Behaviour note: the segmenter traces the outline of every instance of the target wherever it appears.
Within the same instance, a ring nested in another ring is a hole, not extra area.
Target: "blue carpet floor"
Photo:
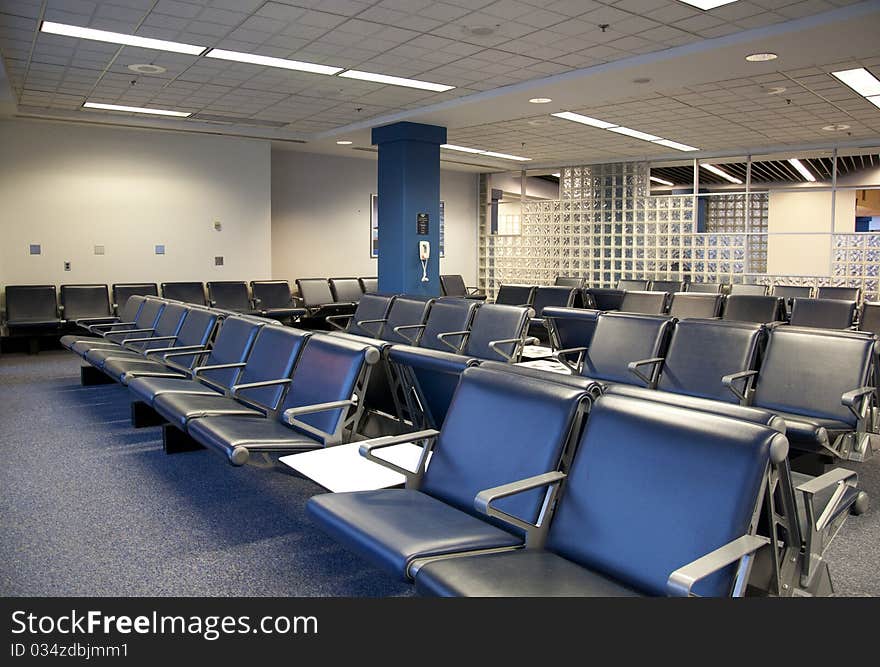
[[[0,595],[13,596],[393,596],[413,594],[410,588],[348,553],[311,525],[304,512],[305,500],[322,489],[310,482],[284,473],[280,468],[232,467],[214,453],[201,451],[168,456],[162,452],[160,429],[134,429],[129,425],[129,390],[117,385],[80,387],[78,359],[64,350],[33,355],[3,354],[0,363]],[[828,557],[837,595],[880,597],[880,509],[872,508],[866,515],[851,518],[829,550]],[[855,467],[874,502],[880,504],[880,460],[880,456]]]
[[[310,482],[284,473],[280,468],[232,467],[212,452],[200,451],[169,456],[163,453],[159,428],[133,429],[129,422],[129,390],[119,385],[80,387],[78,358],[66,351],[49,351],[36,356],[5,354],[0,357],[0,538],[0,596],[392,596],[412,594],[410,588],[345,551],[311,525],[303,510],[308,497],[323,490]]]

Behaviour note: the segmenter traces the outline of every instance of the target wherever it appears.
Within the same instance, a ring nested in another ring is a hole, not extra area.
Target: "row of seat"
[[[83,359],[83,384],[118,382],[128,386],[133,394],[132,420],[136,426],[164,424],[164,441],[168,453],[205,445],[223,453],[237,466],[246,462],[252,451],[298,451],[336,444],[352,436],[363,410],[362,394],[379,353],[374,346],[282,326],[276,321],[225,312],[200,306],[152,297],[134,296],[124,306],[131,322],[82,325],[92,336],[73,334],[62,337],[62,344]]]
[[[361,455],[406,477],[405,488],[316,495],[308,501],[307,512],[318,526],[336,540],[388,572],[414,584],[422,594],[448,596],[503,596],[764,595],[829,594],[832,582],[821,553],[848,513],[861,513],[868,503],[852,471],[834,470],[818,478],[801,477],[790,472],[787,439],[772,415],[758,409],[736,407],[736,414],[714,412],[711,406],[685,408],[633,397],[605,394],[596,399],[587,384],[549,373],[538,382],[509,365],[489,362],[463,372],[442,428],[368,440],[360,445]],[[383,459],[380,450],[406,442],[418,442],[424,448],[416,470],[408,470]],[[829,523],[813,521],[821,514]]]
[[[819,286],[815,289],[810,286],[798,286],[778,284],[766,285],[743,283],[724,284],[719,283],[690,282],[670,280],[645,280],[623,279],[617,282],[617,289],[643,291],[717,293],[734,294],[769,295],[790,299],[797,297],[810,298],[851,300],[858,302],[861,298],[861,289],[857,287],[829,286]],[[560,276],[556,284],[567,285],[582,279]]]

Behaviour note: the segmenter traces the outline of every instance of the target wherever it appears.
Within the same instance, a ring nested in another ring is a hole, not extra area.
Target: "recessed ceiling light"
[[[341,145],[352,145],[353,143],[352,141],[348,140],[340,140],[336,141],[336,144]]]
[[[575,113],[566,111],[550,114],[555,117],[572,121],[602,129],[608,129],[616,126],[615,124],[606,122],[601,120]]]
[[[652,143],[654,143],[681,151],[696,151],[700,149],[689,145],[666,139],[662,139],[660,140],[656,140]]]
[[[761,53],[755,53],[747,55],[745,59],[750,62],[762,62],[771,61],[777,59],[778,55],[774,53],[768,52],[763,52]]]
[[[675,184],[671,182],[654,176],[649,176],[650,180],[659,184],[671,187]]]
[[[128,69],[140,74],[146,74],[148,75],[165,73],[167,69],[161,66],[150,64],[134,64],[128,65]]]
[[[871,96],[866,98],[867,100],[879,108],[880,108],[880,95],[876,95],[878,96]]]
[[[867,97],[880,95],[880,81],[870,72],[864,68],[858,68],[842,71],[832,72],[832,75],[841,81],[861,95]]]
[[[556,172],[551,174],[552,176],[557,178],[561,178],[561,172]]]
[[[478,36],[489,36],[495,32],[495,27],[484,25],[474,25],[472,26],[462,26],[462,33]]]
[[[286,69],[320,74],[331,75],[341,72],[343,68],[329,66],[293,60],[271,57],[248,53],[218,49],[211,49],[204,56],[211,58]]]
[[[684,3],[705,11],[713,9],[724,5],[733,3],[738,0],[679,0]]]
[[[428,90],[436,92],[444,92],[455,88],[455,86],[433,83],[419,80],[354,70],[348,70],[338,75],[341,77],[392,85]]]
[[[765,93],[769,95],[777,95],[784,92],[788,89],[783,86],[776,86],[774,87],[769,87],[764,89]]]
[[[552,98],[541,97],[529,98],[529,102],[533,104],[544,104],[552,102]]]
[[[197,56],[202,54],[207,47],[136,36],[47,21],[43,21],[40,27],[41,32],[96,41],[113,43],[150,49],[174,52]]]
[[[850,129],[850,125],[840,123],[842,124],[833,124],[827,125],[822,127],[822,130],[827,131],[842,131]]]
[[[182,112],[170,110],[148,108],[110,104],[87,102],[83,104],[84,108],[123,112],[147,114],[178,117],[189,117],[192,112]]]
[[[700,167],[704,168],[708,171],[717,175],[732,183],[737,184],[743,184],[742,180],[734,176],[711,164],[701,163]]]
[[[526,122],[532,126],[540,126],[549,124],[552,121],[548,118],[544,117],[539,118],[531,119]]]
[[[606,128],[610,131],[646,141],[657,142],[662,139],[661,137],[622,126]]]
[[[531,158],[496,152],[450,144],[442,144],[440,148],[472,154],[477,154],[492,157],[517,161],[531,161]]]
[[[807,181],[812,182],[816,182],[816,179],[813,175],[799,159],[795,158],[791,158],[787,160]]]

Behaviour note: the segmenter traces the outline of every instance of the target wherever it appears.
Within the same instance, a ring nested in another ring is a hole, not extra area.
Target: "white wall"
[[[106,283],[143,281],[268,279],[271,275],[270,146],[268,142],[211,136],[30,121],[0,120],[0,279],[5,283]],[[41,243],[43,255],[28,255],[28,244]],[[165,244],[166,255],[153,254],[156,244]],[[105,245],[105,255],[94,255],[94,245]],[[224,256],[224,267],[213,266],[216,255]],[[222,222],[222,231],[214,231],[214,220]],[[63,261],[71,261],[71,271],[63,271]]]
[[[370,257],[370,195],[377,191],[376,161],[372,159],[339,157],[284,150],[272,150],[272,263],[274,278],[293,280],[298,277],[373,276],[377,275],[377,260]],[[478,174],[463,172],[441,171],[441,198],[445,203],[445,257],[440,260],[440,273],[461,273],[469,285],[475,284],[477,257],[477,200]]]

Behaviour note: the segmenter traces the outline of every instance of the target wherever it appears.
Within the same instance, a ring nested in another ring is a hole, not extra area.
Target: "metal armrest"
[[[91,322],[100,324],[102,320],[105,320],[113,316],[107,316],[105,317],[101,317],[81,318],[74,320],[74,324],[81,326],[88,329],[91,325],[87,323]],[[116,324],[114,322],[107,324]]]
[[[529,337],[525,339],[518,337],[516,338],[502,339],[489,342],[489,347],[497,354],[503,357],[509,362],[514,362],[517,356],[516,351],[516,347],[514,347],[514,354],[509,354],[500,349],[499,346],[507,344],[514,344],[518,343],[529,344],[540,342],[539,339],[533,337]]]
[[[169,356],[195,356],[195,353],[201,351],[207,351],[207,347],[203,345],[191,345],[189,346],[177,346],[165,348],[157,348],[145,350],[143,355],[148,356],[152,354],[156,354],[168,352],[173,352],[174,354],[163,355],[163,359]]]
[[[418,488],[425,470],[426,462],[440,432],[432,429],[419,431],[392,436],[384,436],[368,440],[361,443],[359,449],[360,455],[382,466],[397,472],[406,478],[405,488]],[[412,442],[423,441],[423,452],[419,459],[416,471],[411,471],[401,467],[387,460],[375,456],[372,452],[385,447]]]
[[[841,398],[841,404],[849,408],[849,409],[859,421],[865,418],[865,409],[866,405],[875,392],[875,387],[865,386],[860,388],[849,391],[843,394]]]
[[[238,363],[218,364],[195,367],[192,370],[192,376],[197,377],[202,373],[209,370],[218,370],[238,368],[242,368],[246,365],[243,361]]]
[[[342,332],[346,331],[346,327],[336,322],[336,320],[345,320],[349,323],[353,317],[353,314],[339,314],[337,315],[333,315],[325,316],[325,321],[329,324],[335,327]]]
[[[393,331],[411,343],[409,344],[416,345],[416,338],[411,338],[402,332],[402,330],[407,329],[416,329],[423,330],[427,327],[423,324],[417,325],[401,325],[393,328]]]
[[[581,371],[584,354],[588,348],[586,347],[577,347],[573,348],[564,348],[555,351],[556,359],[574,373],[578,375]],[[565,355],[569,354],[578,352],[578,356],[575,366],[570,363]]]
[[[494,517],[524,531],[526,535],[525,547],[530,548],[542,546],[548,528],[543,508],[537,523],[533,524],[496,508],[491,505],[495,501],[519,493],[546,486],[550,486],[550,495],[544,504],[544,508],[552,507],[559,485],[566,476],[564,472],[552,471],[480,491],[475,498],[474,507],[477,511],[487,516]]]
[[[747,403],[749,394],[755,378],[758,374],[758,370],[748,370],[726,375],[722,377],[722,384],[738,397],[743,404]],[[736,388],[733,383],[742,379],[746,380],[741,391]]]
[[[178,336],[151,336],[153,337],[131,339],[127,339],[123,340],[122,345],[133,349],[127,344],[132,342],[155,341],[173,341],[177,340]],[[139,350],[132,350],[135,351],[141,351]]]
[[[645,383],[648,387],[653,388],[656,384],[660,370],[665,359],[664,357],[654,357],[628,363],[627,367],[629,371],[635,375]],[[639,367],[645,365],[652,365],[650,375],[646,375],[639,370]]]
[[[121,322],[117,321],[117,322],[90,325],[88,329],[92,330],[105,329],[112,330],[113,327],[122,326],[133,326],[137,322]]]
[[[471,332],[466,330],[465,331],[445,332],[437,334],[437,339],[453,350],[455,352],[459,354],[464,342],[469,336]],[[456,346],[444,339],[452,336],[462,336],[462,340],[460,340],[458,345]]]
[[[383,324],[387,322],[387,318],[380,319],[376,319],[360,320],[356,321],[356,325],[359,327],[364,328],[363,325],[368,324]],[[373,335],[378,338],[378,332]],[[381,332],[381,326],[380,329]]]
[[[809,531],[814,532],[822,532],[837,518],[845,512],[851,510],[857,514],[861,514],[867,509],[868,497],[866,493],[853,493],[858,483],[858,476],[856,472],[842,468],[835,468],[796,487],[797,491],[803,494],[804,506]],[[837,487],[823,508],[817,508],[815,504],[815,496],[823,491],[833,487]],[[811,534],[806,537],[812,542],[813,535]]]
[[[335,401],[292,408],[286,410],[283,414],[283,419],[288,425],[297,427],[318,438],[319,438],[327,444],[334,439],[334,434],[328,433],[310,425],[295,418],[301,415],[327,411],[343,408],[355,405],[357,401],[350,399]]]
[[[689,597],[693,586],[699,581],[737,561],[747,557],[751,559],[756,551],[770,544],[770,540],[766,537],[755,535],[744,535],[672,572],[667,581],[667,590],[670,596]],[[738,589],[735,593],[745,593]]]
[[[234,398],[238,398],[239,391],[279,385],[285,385],[290,384],[291,380],[290,378],[282,378],[284,379],[279,379],[255,382],[238,384],[232,385],[230,389],[231,395]]]

